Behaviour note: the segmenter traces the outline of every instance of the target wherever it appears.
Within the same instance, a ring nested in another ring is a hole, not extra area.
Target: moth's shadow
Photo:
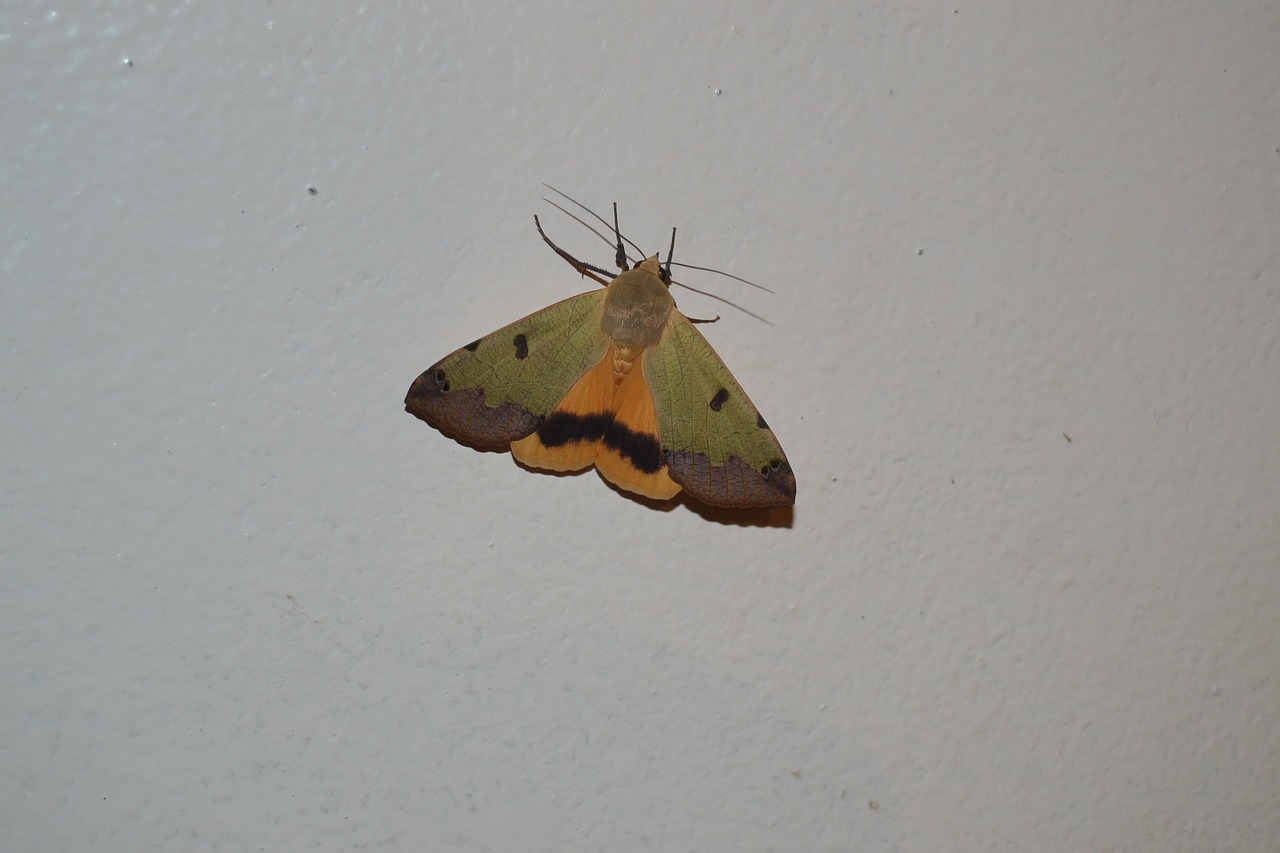
[[[710,506],[688,498],[682,493],[671,501],[684,504],[691,511],[709,521],[724,525],[732,525],[742,527],[766,527],[791,529],[794,524],[794,507],[742,508],[731,508]]]

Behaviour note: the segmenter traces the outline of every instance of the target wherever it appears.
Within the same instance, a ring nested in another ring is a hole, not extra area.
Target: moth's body
[[[548,420],[536,431],[511,445],[514,458],[531,467],[557,471],[577,471],[593,465],[614,485],[652,499],[669,499],[681,490],[660,464],[655,407],[640,365],[647,348],[657,344],[665,333],[676,304],[657,272],[656,257],[620,274],[606,287],[599,322],[601,331],[610,337],[605,356],[576,382]]]
[[[701,334],[676,307],[656,255],[613,278],[604,289],[569,298],[460,349],[427,370],[414,382],[406,399],[406,410],[465,442],[485,447],[510,445],[514,457],[527,466],[554,471],[577,471],[593,466],[615,486],[654,499],[669,499],[683,489],[704,503],[738,507],[791,505],[795,499],[795,478],[773,434]]]

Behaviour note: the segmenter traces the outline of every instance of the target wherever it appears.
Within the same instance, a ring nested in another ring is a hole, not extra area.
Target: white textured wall
[[[1274,2],[651,3],[611,10],[595,3],[24,3],[0,2],[0,477],[0,821],[6,850],[1060,850],[1276,850],[1280,815],[1280,7]],[[613,493],[595,476],[543,477],[453,443],[401,411],[404,392],[421,369],[460,344],[585,286],[533,233],[535,211],[565,247],[607,265],[610,251],[539,201],[544,180],[599,208],[621,202],[625,229],[649,249],[680,227],[679,255],[773,285],[774,297],[707,275],[688,278],[769,318],[770,326],[692,293],[676,294],[687,314],[725,318],[706,332],[784,441],[800,483],[795,514],[746,524],[681,505],[662,512]]]

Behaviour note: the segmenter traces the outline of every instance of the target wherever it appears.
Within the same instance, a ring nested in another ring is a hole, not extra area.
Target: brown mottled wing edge
[[[795,505],[796,481],[792,470],[785,457],[765,468],[758,470],[738,456],[730,456],[723,467],[713,466],[705,455],[689,451],[667,451],[666,458],[670,476],[691,496],[704,503],[717,506],[737,508],[785,507]]]
[[[485,392],[479,388],[450,388],[439,366],[435,365],[424,372],[412,383],[405,400],[406,411],[445,433],[466,443],[482,447],[503,447],[532,433],[539,423],[536,416],[518,404],[504,401],[495,407],[487,406]]]

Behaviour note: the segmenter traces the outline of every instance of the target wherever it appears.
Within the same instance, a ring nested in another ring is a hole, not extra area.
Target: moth
[[[565,472],[593,467],[614,486],[650,499],[668,500],[681,491],[704,504],[737,508],[793,506],[796,492],[795,476],[774,433],[705,338],[677,308],[669,292],[675,231],[665,264],[656,254],[629,266],[614,207],[617,276],[575,259],[548,239],[535,215],[536,229],[548,245],[580,273],[605,287],[565,299],[460,348],[427,369],[412,383],[405,400],[406,411],[465,444],[487,449],[509,447],[516,460],[531,468]]]

